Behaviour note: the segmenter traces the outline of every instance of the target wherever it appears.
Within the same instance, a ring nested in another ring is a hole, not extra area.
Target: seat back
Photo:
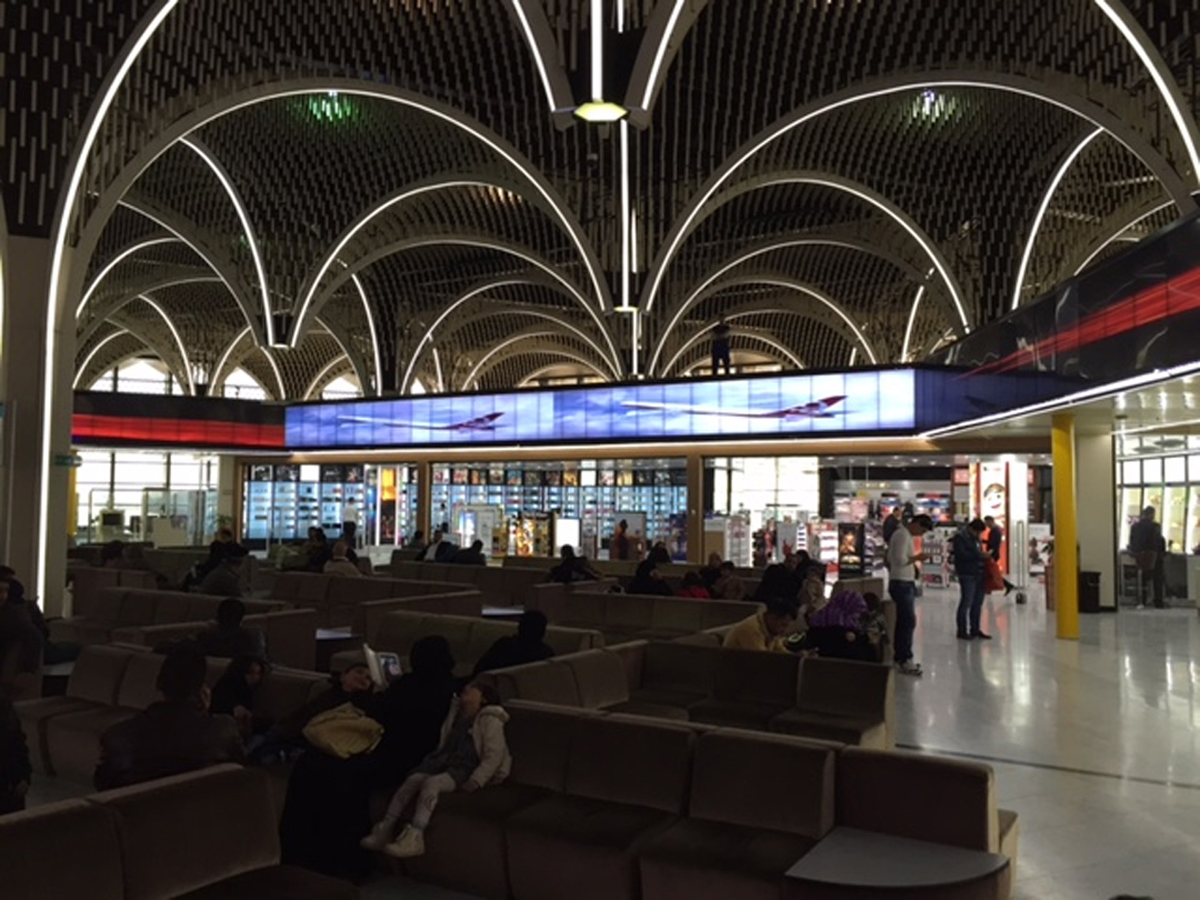
[[[763,604],[740,601],[713,600],[696,600],[691,602],[699,604],[702,611],[701,629],[706,630],[737,623],[751,615],[755,614],[763,608]]]
[[[690,815],[695,818],[791,833],[819,840],[832,829],[835,819],[835,773],[838,744],[770,734],[718,728],[700,735],[697,743],[690,795]],[[764,785],[778,779],[786,782],[787,790],[764,789]]]
[[[161,698],[156,683],[164,659],[161,655],[149,653],[133,653],[130,658],[123,675],[117,697],[117,705],[127,709],[143,710]]]
[[[118,570],[93,567],[79,567],[71,569],[74,576],[72,615],[105,618],[99,614],[95,605],[103,590],[117,588],[120,582]]]
[[[695,733],[689,729],[651,719],[615,719],[605,716],[590,717],[582,716],[574,724],[566,782],[566,792],[578,796],[651,808],[672,814],[681,814],[685,811]]]
[[[192,598],[190,594],[179,592],[162,592],[158,597],[155,606],[153,624],[171,624],[188,621],[189,614]]]
[[[112,705],[116,703],[117,696],[125,670],[132,656],[139,655],[132,651],[100,645],[90,645],[84,647],[75,663],[66,688],[66,696],[99,704]]]
[[[266,773],[262,770],[225,765],[97,794],[88,799],[98,807],[119,817],[120,859],[125,875],[125,900],[153,900],[179,896],[249,871],[278,864],[280,852],[277,823]]]
[[[273,666],[254,695],[254,712],[276,721],[283,720],[295,712],[312,698],[317,691],[330,686],[330,679],[318,673],[293,669],[281,666]]]
[[[621,596],[615,594],[574,591],[567,597],[562,611],[563,615],[561,619],[555,619],[551,612],[546,613],[552,623],[567,622],[583,627],[595,628],[602,631],[606,627],[609,600]]]
[[[621,657],[616,653],[601,649],[568,655],[557,660],[558,664],[567,666],[574,678],[580,705],[586,708],[600,709],[626,702],[629,698],[629,689]]]
[[[598,649],[605,645],[604,635],[596,629],[577,628],[565,626],[548,626],[544,642],[553,649],[556,655],[563,655],[590,649]]]
[[[607,598],[604,630],[623,631],[627,632],[651,629],[655,603],[662,598],[629,594],[609,594]]]
[[[872,721],[891,721],[891,712],[894,707],[894,674],[891,667],[873,663],[821,658],[806,658],[801,661],[797,704],[801,709],[863,718]]]
[[[987,765],[893,750],[872,750],[847,746],[839,753],[836,792],[838,825],[995,853],[1000,845],[993,770]]]
[[[283,609],[264,614],[248,615],[243,621],[245,626],[259,628],[265,633],[268,653],[273,663],[301,669],[316,669],[316,632],[319,613],[311,609]]]
[[[665,642],[652,642],[646,646],[641,675],[641,688],[646,689],[684,691],[710,695],[714,689],[717,665],[721,652],[715,645],[699,645]]]
[[[699,632],[703,626],[703,608],[697,605],[693,599],[661,597],[654,601],[652,610],[651,627],[657,631],[672,631],[682,634]]]
[[[492,672],[498,690],[505,701],[514,698],[558,705],[579,707],[581,703],[574,675],[569,666],[557,661],[526,664]]]
[[[504,705],[510,717],[505,727],[505,736],[513,761],[510,779],[517,784],[541,788],[560,793],[565,790],[567,773],[574,723],[580,716],[593,714],[586,710],[513,699]]]
[[[117,623],[124,626],[137,625],[154,625],[158,596],[157,591],[138,589],[129,589],[124,591],[117,619]]]
[[[4,896],[16,900],[32,900],[36,898],[122,898],[126,896],[116,819],[104,810],[81,799],[47,805],[0,817],[0,882],[4,887]],[[63,858],[64,852],[69,853],[69,860]]]
[[[795,704],[800,658],[791,654],[720,648],[714,679],[714,696],[724,701],[746,701],[790,707]]]

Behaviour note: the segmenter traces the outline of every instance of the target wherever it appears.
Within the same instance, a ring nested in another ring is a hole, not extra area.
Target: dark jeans
[[[961,595],[956,615],[957,629],[958,633],[974,635],[980,632],[980,624],[981,610],[985,594],[984,573],[966,575],[959,573],[958,578],[960,583]]]
[[[1139,602],[1146,604],[1152,603],[1157,608],[1165,608],[1164,595],[1165,569],[1163,561],[1160,555],[1153,568],[1140,570],[1140,575],[1142,590]]]
[[[913,636],[916,624],[915,609],[916,586],[914,582],[891,579],[888,586],[889,593],[896,607],[896,619],[895,634],[893,640],[895,663],[909,662],[913,657]]]
[[[715,340],[712,345],[712,374],[717,374],[719,366],[723,364],[725,374],[729,374],[730,370],[730,344],[726,341],[717,341]]]

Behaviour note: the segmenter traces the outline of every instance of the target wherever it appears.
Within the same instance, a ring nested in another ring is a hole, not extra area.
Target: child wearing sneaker
[[[471,793],[485,786],[503,781],[511,770],[511,759],[503,728],[509,717],[494,689],[487,685],[474,682],[463,689],[451,704],[449,713],[443,725],[438,747],[428,755],[407,778],[392,798],[385,816],[360,843],[365,849],[381,851],[398,858],[416,857],[424,854],[424,832],[437,805],[440,794],[460,790]],[[401,815],[415,797],[416,805],[411,821],[393,841]]]

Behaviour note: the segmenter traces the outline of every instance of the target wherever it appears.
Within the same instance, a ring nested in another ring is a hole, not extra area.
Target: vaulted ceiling
[[[63,239],[72,249],[63,321],[74,320],[80,385],[131,355],[158,355],[184,384],[215,384],[242,365],[275,397],[307,397],[341,374],[355,377],[367,393],[512,387],[547,377],[676,376],[701,369],[714,323],[728,319],[736,362],[822,367],[907,361],[997,318],[1192,209],[1200,166],[1195,5],[1168,0],[338,0],[73,0],[36,4],[7,1],[0,8],[11,39],[0,51],[6,77],[18,73],[5,103],[5,218],[10,233]],[[580,122],[570,110],[598,93],[630,110],[619,124]]]

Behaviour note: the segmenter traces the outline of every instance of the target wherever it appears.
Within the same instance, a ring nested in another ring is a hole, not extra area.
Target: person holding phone
[[[932,530],[933,524],[930,516],[922,514],[896,528],[888,544],[886,559],[889,576],[888,592],[896,605],[896,623],[894,641],[894,657],[897,671],[903,674],[920,677],[923,673],[921,666],[913,660],[913,637],[915,630],[916,564],[927,560],[928,554],[915,552],[915,538],[920,537]]]

